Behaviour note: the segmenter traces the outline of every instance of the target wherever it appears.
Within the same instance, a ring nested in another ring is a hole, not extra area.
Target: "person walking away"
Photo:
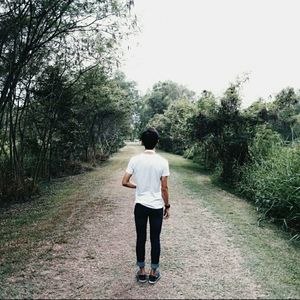
[[[160,278],[160,272],[158,271],[161,248],[160,243],[160,235],[162,226],[163,218],[169,218],[170,214],[170,207],[168,189],[169,164],[167,160],[155,152],[155,148],[159,140],[159,135],[156,129],[149,128],[141,134],[141,141],[145,148],[144,152],[131,158],[128,164],[126,171],[122,180],[122,185],[126,187],[136,189],[135,196],[135,203],[134,214],[136,229],[136,256],[139,269],[136,275],[139,282],[147,282],[147,277],[145,267],[145,248],[147,232],[147,223],[149,218],[150,228],[151,254],[151,268],[148,280],[149,284],[155,284]],[[135,182],[131,181],[133,175]]]

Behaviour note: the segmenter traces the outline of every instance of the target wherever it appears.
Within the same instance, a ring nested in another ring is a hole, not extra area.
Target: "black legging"
[[[158,268],[159,264],[160,250],[160,236],[163,218],[163,208],[159,209],[152,209],[137,203],[134,210],[136,229],[137,234],[136,249],[137,260],[139,267],[144,266],[145,256],[145,249],[147,225],[148,216],[149,217],[150,227],[151,254],[151,267],[154,269]]]

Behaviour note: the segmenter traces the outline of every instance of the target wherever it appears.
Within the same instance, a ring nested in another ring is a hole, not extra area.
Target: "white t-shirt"
[[[157,209],[163,208],[164,204],[161,192],[161,176],[169,176],[169,166],[168,161],[153,151],[152,153],[143,153],[135,156],[131,158],[129,162],[127,167],[126,172],[133,175],[136,184],[136,188],[135,203],[139,203],[145,206],[150,208]]]

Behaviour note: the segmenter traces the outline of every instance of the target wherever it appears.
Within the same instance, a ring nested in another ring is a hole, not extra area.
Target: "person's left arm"
[[[130,174],[127,172],[126,171],[122,180],[122,185],[125,187],[132,188],[136,188],[136,184],[130,181],[130,179],[132,176],[132,174]]]

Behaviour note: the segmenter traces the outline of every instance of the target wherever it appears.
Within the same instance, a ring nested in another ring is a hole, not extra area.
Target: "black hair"
[[[144,130],[141,136],[141,140],[146,149],[150,150],[154,149],[158,142],[159,138],[159,134],[155,128],[149,128],[145,130]]]

